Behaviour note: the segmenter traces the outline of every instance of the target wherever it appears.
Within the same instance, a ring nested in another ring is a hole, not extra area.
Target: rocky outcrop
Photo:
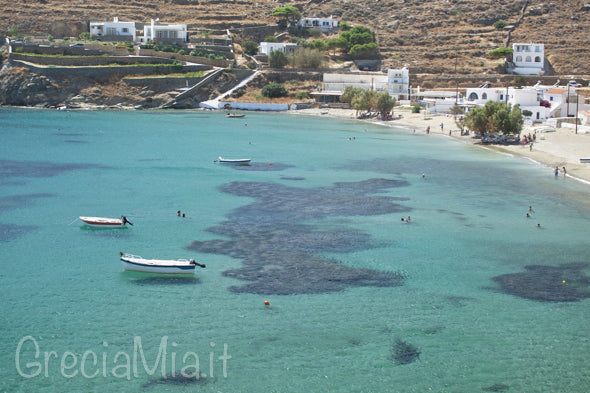
[[[21,106],[55,106],[62,102],[68,96],[59,87],[55,82],[44,76],[35,74],[22,67],[14,67],[9,64],[5,64],[0,71],[0,105]]]

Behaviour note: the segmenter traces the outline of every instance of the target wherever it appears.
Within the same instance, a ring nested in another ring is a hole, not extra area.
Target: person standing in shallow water
[[[554,173],[556,177],[557,177],[559,173],[559,169],[557,165],[555,168],[555,172]]]
[[[567,173],[566,170],[565,166],[562,167],[563,176],[565,177]]]

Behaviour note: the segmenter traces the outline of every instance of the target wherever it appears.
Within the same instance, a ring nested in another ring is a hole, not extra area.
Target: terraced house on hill
[[[91,38],[95,40],[106,41],[144,43],[150,42],[150,41],[163,44],[171,44],[188,41],[187,25],[183,24],[175,24],[169,25],[161,24],[158,19],[152,19],[150,23],[144,25],[134,22],[120,22],[117,16],[112,22],[89,22]]]

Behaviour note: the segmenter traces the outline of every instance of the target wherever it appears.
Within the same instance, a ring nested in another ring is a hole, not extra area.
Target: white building
[[[310,18],[301,18],[298,23],[298,26],[304,28],[317,28],[323,31],[327,32],[338,28],[338,21],[334,20],[332,16],[328,18],[318,18],[314,17]]]
[[[463,107],[462,103],[462,99],[458,92],[454,91],[434,91],[436,90],[422,91],[419,86],[412,94],[412,100],[413,100],[426,107],[426,112],[430,114],[441,113],[449,113],[452,107],[457,104]]]
[[[160,24],[158,19],[154,20],[152,19],[150,24],[144,26],[144,32],[142,42],[146,43],[152,41],[162,43],[169,43],[173,44],[179,42],[188,42],[187,25],[185,24],[178,24],[168,25]]]
[[[487,101],[503,102],[513,106],[518,105],[522,111],[527,110],[533,113],[529,119],[532,121],[540,121],[551,117],[551,108],[542,105],[541,100],[543,96],[541,91],[533,87],[523,88],[521,89],[512,87],[504,88],[489,88],[466,88],[465,103],[472,104],[476,106],[484,106]]]
[[[409,71],[405,66],[401,69],[388,69],[387,78],[387,91],[398,100],[408,99],[410,92]]]
[[[504,102],[511,105],[518,105],[522,111],[527,110],[533,113],[528,119],[533,122],[542,121],[551,118],[575,117],[576,110],[585,110],[590,108],[590,105],[584,104],[584,97],[577,94],[574,88],[542,86],[538,85],[534,87],[528,87],[520,89],[512,87],[504,88],[470,88],[466,89],[466,97],[463,103],[478,106],[483,106],[487,101]]]
[[[270,53],[274,51],[278,51],[282,52],[286,54],[293,54],[298,47],[298,45],[294,43],[265,42],[260,42],[259,44],[258,53],[262,55],[270,55]]]
[[[388,76],[382,73],[367,73],[365,72],[361,74],[355,74],[349,73],[345,74],[331,73],[327,73],[323,74],[322,90],[326,91],[343,93],[346,86],[350,86],[367,90],[374,90],[378,92],[388,92]]]
[[[136,31],[135,22],[119,22],[118,17],[115,17],[113,22],[90,22],[89,26],[92,39],[107,41],[127,41],[136,42]]]
[[[512,48],[513,50],[512,59],[513,67],[508,69],[513,73],[524,75],[540,75],[544,73],[544,45],[531,43],[527,44],[518,43],[514,43]]]
[[[584,98],[580,96],[580,101],[582,104],[577,104],[578,96],[575,88],[557,87],[544,91],[544,100],[549,102],[551,106],[551,117],[575,117],[577,108],[580,109],[584,109],[588,106],[584,104]]]

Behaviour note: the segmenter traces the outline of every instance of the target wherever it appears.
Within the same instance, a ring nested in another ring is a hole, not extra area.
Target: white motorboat
[[[121,216],[121,218],[114,218],[94,217],[80,216],[79,219],[87,225],[94,227],[107,228],[122,228],[126,226],[126,224],[133,225],[125,216]]]
[[[217,162],[224,164],[237,165],[249,165],[251,161],[252,160],[248,158],[240,159],[225,159],[219,156]]]
[[[120,252],[121,257],[120,257],[123,269],[129,271],[166,274],[194,274],[195,267],[198,266],[205,269],[206,265],[197,263],[194,259],[160,260],[161,259],[146,259],[136,255],[128,254]]]

